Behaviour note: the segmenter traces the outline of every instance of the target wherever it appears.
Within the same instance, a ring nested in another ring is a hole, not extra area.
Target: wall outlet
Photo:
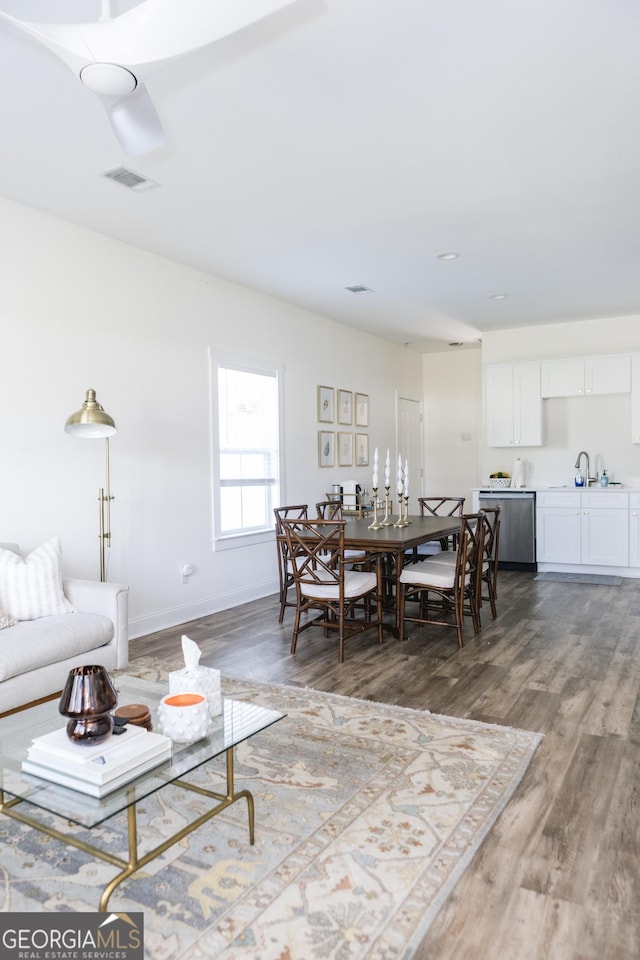
[[[195,571],[195,567],[190,562],[184,562],[180,567],[180,575],[182,584],[187,584],[190,578]]]

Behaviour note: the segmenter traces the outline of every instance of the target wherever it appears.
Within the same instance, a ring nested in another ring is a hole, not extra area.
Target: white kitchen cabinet
[[[623,394],[631,392],[631,359],[629,355],[560,359],[541,362],[541,393],[543,398],[589,395],[602,395]]]
[[[621,492],[568,492],[545,492],[538,494],[536,517],[537,561],[547,563],[574,564],[625,567],[629,566],[630,523],[628,494]]]
[[[640,567],[640,493],[631,493],[629,496],[629,567]]]
[[[632,443],[640,443],[640,355],[633,355],[631,358],[631,435]]]
[[[581,564],[581,530],[582,512],[579,492],[550,492],[538,492],[536,504],[536,560],[542,562],[569,564]]]
[[[581,564],[581,511],[577,504],[575,509],[569,508],[538,508],[536,512],[536,561],[543,562],[569,564]]]
[[[604,507],[582,508],[582,528],[581,563],[586,564],[625,567],[629,566],[629,510],[603,506]]]
[[[535,446],[542,445],[542,406],[540,388],[540,362],[526,362],[523,363],[485,365],[485,414],[487,445],[494,447]]]

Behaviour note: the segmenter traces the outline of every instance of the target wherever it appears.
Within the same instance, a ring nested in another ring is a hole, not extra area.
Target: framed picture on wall
[[[353,434],[349,432],[338,432],[338,466],[353,466]]]
[[[360,433],[356,433],[356,466],[367,466],[369,463],[369,439],[368,434]]]
[[[355,422],[356,426],[368,427],[369,423],[369,399],[368,395],[361,393],[355,393]]]
[[[325,422],[332,423],[334,420],[334,390],[332,387],[322,386],[317,386],[317,417],[319,422]]]
[[[353,391],[338,389],[338,423],[343,424],[352,424],[353,420]]]
[[[335,463],[335,433],[332,431],[324,431],[318,431],[318,465],[321,467],[334,467]]]

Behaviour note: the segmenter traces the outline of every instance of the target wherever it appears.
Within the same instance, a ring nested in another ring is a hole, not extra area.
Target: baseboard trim
[[[260,584],[254,584],[221,596],[206,598],[196,602],[168,609],[144,616],[130,618],[129,623],[129,639],[132,640],[168,628],[220,612],[251,601],[265,598],[278,592],[279,586],[278,581],[271,581]]]

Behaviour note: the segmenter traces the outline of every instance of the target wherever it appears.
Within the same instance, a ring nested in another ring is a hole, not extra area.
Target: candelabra
[[[378,490],[375,486],[372,490],[373,497],[372,498],[373,517],[373,521],[368,527],[368,529],[376,530],[381,528],[382,524],[378,519],[377,506],[378,508],[378,496],[377,498]]]

